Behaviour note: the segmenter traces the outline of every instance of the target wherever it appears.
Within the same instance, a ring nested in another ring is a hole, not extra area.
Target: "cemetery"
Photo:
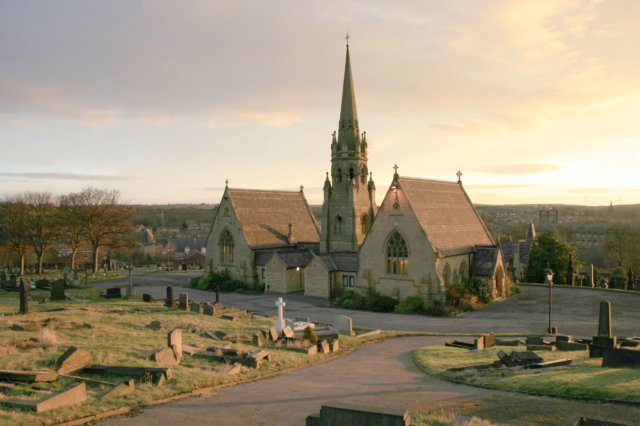
[[[62,284],[31,286],[18,282],[16,291],[2,292],[0,299],[0,424],[55,424],[80,419],[96,419],[180,398],[205,394],[220,386],[271,376],[280,372],[322,361],[351,351],[363,343],[392,335],[378,330],[358,338],[349,317],[337,316],[333,324],[318,324],[305,319],[286,318],[286,302],[281,299],[274,300],[272,317],[258,316],[217,302],[201,303],[190,301],[187,291],[167,287],[164,300],[147,295],[126,295],[118,287],[105,290],[66,287]]]

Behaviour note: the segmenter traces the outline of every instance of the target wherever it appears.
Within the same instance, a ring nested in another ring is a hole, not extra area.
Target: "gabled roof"
[[[351,272],[358,272],[359,268],[359,257],[357,253],[335,253],[333,254],[323,254],[318,256],[324,263],[330,272],[334,271]]]
[[[491,246],[487,247],[475,247],[473,259],[470,268],[471,275],[484,276],[492,276],[496,264],[498,253],[498,248],[495,246]]]
[[[232,206],[246,241],[250,247],[283,246],[295,243],[309,242],[318,243],[320,239],[318,226],[304,196],[301,191],[274,191],[227,188],[225,193]],[[289,238],[289,227],[291,223],[291,238]]]
[[[495,245],[493,239],[460,183],[401,177],[397,177],[396,180],[399,186],[404,192],[423,230],[436,251],[442,251],[465,247]]]

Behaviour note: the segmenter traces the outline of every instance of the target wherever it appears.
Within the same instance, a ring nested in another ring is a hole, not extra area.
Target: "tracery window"
[[[334,234],[338,235],[342,234],[344,222],[342,217],[338,215],[335,220],[334,225]]]
[[[228,229],[224,229],[221,234],[219,242],[220,254],[220,263],[232,263],[233,261],[234,242],[231,234]]]
[[[443,278],[445,286],[445,288],[448,288],[451,284],[451,277],[452,279],[451,272],[451,268],[449,264],[447,263],[444,268],[443,271]]]
[[[361,217],[361,226],[362,234],[365,235],[369,232],[370,226],[370,222],[369,217],[367,213],[364,213]]]
[[[387,241],[386,253],[387,255],[387,267],[386,269],[388,274],[397,275],[406,275],[408,272],[408,248],[405,240],[397,231],[393,231]]]

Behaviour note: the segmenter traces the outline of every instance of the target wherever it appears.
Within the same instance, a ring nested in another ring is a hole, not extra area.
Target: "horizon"
[[[33,5],[28,2],[0,2],[0,56],[0,138],[3,149],[0,194],[10,195],[26,191],[46,191],[60,195],[91,186],[118,190],[124,203],[138,205],[219,203],[227,178],[231,187],[296,191],[302,184],[310,205],[322,204],[322,184],[330,165],[331,135],[338,125],[345,54],[345,35],[348,31],[359,124],[369,140],[369,163],[381,202],[398,163],[399,175],[453,181],[460,169],[466,191],[475,205],[554,205],[599,206],[640,204],[640,122],[640,60],[636,48],[640,43],[640,30],[633,20],[640,12],[640,3],[631,0],[613,3],[564,0],[522,4],[476,1],[458,5],[440,1],[373,4],[362,0],[331,8],[334,3],[304,5],[287,1],[272,4],[192,2],[188,8],[176,3],[93,3],[66,1]]]

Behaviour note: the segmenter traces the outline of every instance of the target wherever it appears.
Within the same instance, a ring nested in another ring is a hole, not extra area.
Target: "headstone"
[[[544,345],[545,343],[543,338],[539,336],[528,336],[525,342],[527,346],[538,345]]]
[[[640,368],[640,351],[632,349],[614,348],[608,348],[603,351],[603,356],[602,367],[617,368]]]
[[[107,400],[115,397],[127,395],[133,393],[135,389],[134,379],[130,379],[123,382],[108,390],[99,397],[100,401],[103,402]]]
[[[36,403],[35,410],[38,413],[48,411],[56,408],[78,404],[85,401],[87,399],[86,388],[86,384],[82,382],[74,384],[59,392],[55,393]]]
[[[193,312],[201,314],[203,313],[203,307],[200,303],[192,301],[189,305],[190,307],[190,311]]]
[[[114,287],[112,288],[108,288],[106,291],[105,298],[109,299],[114,298],[121,298],[122,296],[120,287]]]
[[[557,349],[561,351],[575,351],[588,350],[589,346],[586,344],[574,342],[561,341],[557,341],[555,345],[556,345]]]
[[[480,351],[484,350],[484,339],[485,338],[482,337],[474,339],[473,348],[474,349]]]
[[[220,302],[220,296],[219,298],[220,290],[220,284],[216,284],[215,287],[215,302],[216,304]]]
[[[590,279],[591,277],[590,285],[591,287],[595,287],[596,281],[596,275],[595,277],[596,271],[595,267],[592,263],[591,266],[591,270]]]
[[[88,351],[75,347],[71,347],[59,357],[56,363],[58,367],[58,373],[62,375],[83,369],[85,367],[91,363],[91,356]]]
[[[203,314],[206,315],[212,316],[216,316],[216,305],[211,303],[207,303],[209,302],[203,304]]]
[[[173,289],[171,286],[167,286],[166,290],[165,305],[165,306],[169,307],[173,307],[174,302]]]
[[[153,296],[149,294],[144,293],[142,296],[144,302],[150,303],[155,302],[155,300]]]
[[[485,334],[482,336],[484,340],[484,347],[487,348],[495,346],[495,335],[492,331],[492,333]]]
[[[222,307],[219,303],[215,303],[213,304],[214,308],[214,316],[218,317],[222,316]]]
[[[51,301],[65,301],[66,299],[65,288],[65,284],[64,280],[55,280],[51,285],[51,290],[50,297]]]
[[[326,354],[330,353],[330,347],[327,341],[328,340],[322,340],[322,341],[318,343],[318,349],[321,353]]]
[[[309,346],[305,349],[307,354],[310,355],[316,355],[318,351],[318,348],[316,344],[314,344]]]
[[[269,332],[269,336],[271,340],[275,342],[278,340],[279,336],[279,334],[275,327],[270,327]]]
[[[286,325],[282,331],[282,332],[285,338],[286,338],[290,339],[295,338],[295,334],[291,327],[287,326]]]
[[[610,301],[604,300],[600,302],[599,320],[598,331],[598,336],[604,336],[611,337],[612,335],[611,305]]]
[[[276,320],[274,325],[279,334],[280,333],[281,333],[285,327],[286,326],[284,316],[284,306],[286,306],[286,304],[281,297],[279,297],[276,302],[276,307],[278,308],[278,312]]]
[[[180,293],[179,298],[179,309],[181,310],[185,310],[185,311],[189,309],[189,300],[188,293]]]
[[[331,352],[338,352],[339,350],[339,340],[336,339],[331,342],[330,345]]]
[[[166,365],[178,365],[179,361],[176,357],[172,348],[166,347],[154,352],[153,352],[150,358],[152,360],[159,364]]]
[[[340,334],[344,334],[352,336],[354,335],[352,321],[351,317],[343,315],[339,315],[334,318],[333,325],[335,329],[337,329]]]
[[[20,314],[29,314],[28,297],[28,285],[23,282],[25,281],[21,280],[20,289]]]
[[[176,328],[168,333],[168,347],[172,349],[175,356],[179,362],[182,358],[183,354],[182,339],[182,329]]]
[[[258,347],[262,347],[264,345],[263,334],[260,332],[258,332],[253,335],[253,345]]]

